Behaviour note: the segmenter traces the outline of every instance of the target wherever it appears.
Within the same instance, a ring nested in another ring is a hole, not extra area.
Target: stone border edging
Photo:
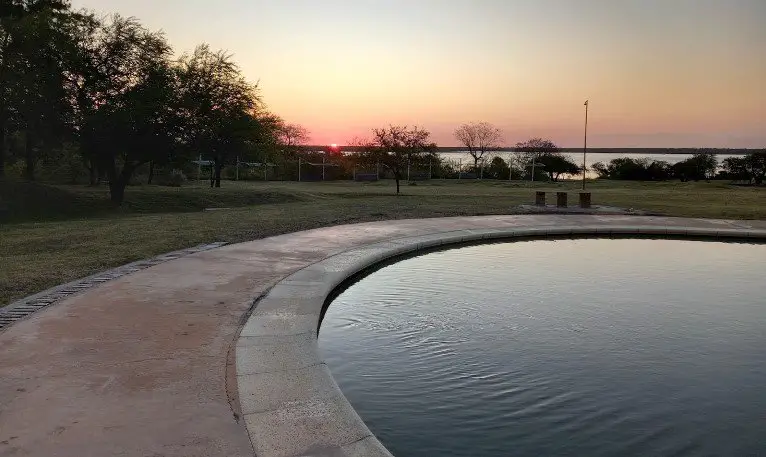
[[[218,248],[229,243],[223,242],[206,243],[191,248],[174,251],[147,259],[134,262],[104,271],[57,286],[19,300],[0,308],[0,332],[9,327],[13,324],[28,317],[34,313],[65,299],[83,292],[108,281],[122,277],[162,263],[181,258],[196,253]]]
[[[318,351],[318,331],[328,297],[349,278],[386,260],[442,246],[484,241],[581,236],[607,237],[616,236],[641,236],[665,238],[705,238],[728,240],[766,241],[766,230],[746,229],[711,229],[677,226],[627,225],[623,226],[604,223],[600,225],[527,227],[458,230],[394,239],[350,249],[326,258],[288,276],[278,283],[258,302],[244,326],[236,343],[236,373],[241,410],[255,452],[259,457],[330,456],[392,457],[369,430],[340,390]]]

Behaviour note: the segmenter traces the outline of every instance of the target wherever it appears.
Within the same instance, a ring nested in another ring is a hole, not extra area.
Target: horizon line
[[[689,147],[618,147],[614,148],[604,147],[591,147],[585,148],[581,147],[562,147],[558,148],[558,152],[576,153],[586,151],[592,153],[628,153],[632,154],[641,152],[659,154],[692,154],[696,152],[714,153],[721,152],[732,154],[747,154],[753,152],[766,150],[766,147],[762,148],[729,148]],[[522,152],[526,149],[511,146],[507,147],[501,147],[487,148],[485,152]],[[436,146],[437,152],[460,152],[469,150],[464,146]],[[363,146],[344,145],[336,144],[337,149],[352,151],[361,149]],[[324,149],[333,146],[332,145],[302,145],[298,147],[301,149]]]

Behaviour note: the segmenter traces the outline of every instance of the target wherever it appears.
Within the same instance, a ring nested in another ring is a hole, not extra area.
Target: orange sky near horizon
[[[589,146],[599,147],[766,147],[766,1],[762,0],[306,0],[220,0],[214,3],[194,0],[73,0],[74,6],[138,17],[148,28],[164,30],[178,53],[192,50],[199,42],[230,51],[250,80],[259,82],[268,109],[311,130],[313,144],[345,143],[352,138],[368,136],[371,128],[394,124],[420,125],[432,131],[435,142],[444,146],[457,145],[451,134],[461,122],[488,121],[503,129],[508,146],[533,136],[547,137],[568,148],[582,145],[584,101],[590,99]]]

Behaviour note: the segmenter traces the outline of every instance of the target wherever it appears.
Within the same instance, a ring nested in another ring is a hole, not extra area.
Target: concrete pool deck
[[[172,260],[90,287],[0,331],[0,456],[296,456],[300,455],[347,456],[388,455],[347,402],[318,354],[316,335],[325,300],[334,287],[353,274],[387,258],[450,243],[522,236],[619,235],[687,236],[766,239],[766,221],[732,221],[631,216],[581,215],[524,215],[388,221],[325,228],[221,247]]]

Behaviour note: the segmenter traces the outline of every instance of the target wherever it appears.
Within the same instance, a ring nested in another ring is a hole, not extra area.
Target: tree
[[[278,127],[277,134],[281,145],[287,149],[291,150],[298,146],[306,144],[310,139],[310,132],[306,128],[299,124],[287,123],[282,122]]]
[[[234,153],[257,141],[260,127],[264,125],[260,120],[261,102],[257,86],[247,82],[230,56],[221,51],[213,52],[206,44],[196,48],[193,54],[183,56],[180,61],[179,77],[181,86],[185,141],[192,149],[205,152],[213,157],[214,169],[211,178],[211,187],[221,187],[221,170]]]
[[[607,165],[600,161],[593,164],[592,168],[597,174],[599,179],[610,179],[610,171]]]
[[[547,152],[539,155],[537,160],[544,166],[544,170],[548,175],[551,181],[557,182],[562,174],[575,175],[581,173],[581,168],[569,158],[559,153]]]
[[[660,181],[669,179],[671,176],[671,168],[670,164],[664,161],[654,161],[644,158],[619,157],[610,161],[607,166],[600,162],[593,165],[593,169],[598,173],[600,179],[628,180],[645,181]]]
[[[492,160],[488,169],[486,173],[491,179],[506,180],[510,178],[510,168],[508,164],[500,157],[495,156]]]
[[[766,150],[761,150],[763,151],[754,152],[746,156],[748,167],[753,180],[756,185],[762,185],[766,179]]]
[[[683,182],[691,180],[696,181],[710,179],[714,176],[718,167],[717,155],[704,152],[699,152],[692,155],[692,157],[677,163],[672,166],[673,175]]]
[[[500,147],[503,141],[502,135],[502,131],[491,124],[486,122],[473,123],[463,124],[455,130],[454,135],[461,145],[466,147],[468,152],[474,160],[474,171],[478,172],[479,163],[490,150]]]
[[[92,170],[102,170],[108,176],[112,203],[119,204],[123,203],[125,189],[136,169],[144,164],[167,156],[175,147],[179,136],[178,107],[178,82],[170,61],[171,49],[162,33],[148,31],[136,20],[115,15],[109,22],[83,23],[79,30],[79,66],[68,77],[72,97],[76,105],[77,132],[83,156],[90,161]]]
[[[751,184],[762,185],[766,177],[766,151],[757,151],[742,157],[730,157],[723,160],[722,165],[723,170],[722,175],[735,181],[746,181]]]
[[[435,151],[436,145],[429,140],[430,132],[418,127],[392,126],[373,130],[373,140],[366,142],[360,159],[370,164],[379,164],[392,172],[396,182],[396,193],[400,195],[400,183],[408,166],[418,164],[425,161],[427,156]]]
[[[24,139],[24,158],[26,162],[25,176],[31,180],[35,178],[36,149],[41,145],[46,150],[62,136],[66,106],[62,80],[64,58],[67,54],[63,52],[69,43],[70,22],[82,15],[71,13],[69,2],[61,0],[1,0],[0,5],[0,177],[4,176],[4,166],[6,159],[6,139],[8,135],[22,134]]]
[[[21,80],[19,69],[23,55],[21,51],[24,34],[20,24],[27,12],[23,4],[17,1],[4,0],[0,1],[0,178],[4,177],[8,138],[10,131],[10,123],[16,118],[17,114],[14,109],[19,98],[18,84]]]
[[[559,150],[558,146],[550,140],[537,137],[538,138],[532,138],[526,141],[517,143],[515,147],[515,151],[518,156],[518,162],[526,168],[530,169],[530,174],[536,178],[541,163],[540,158],[545,155],[557,154]]]
[[[747,157],[730,157],[722,160],[722,171],[721,175],[733,181],[746,181],[751,184],[752,180],[752,176],[749,169]]]

